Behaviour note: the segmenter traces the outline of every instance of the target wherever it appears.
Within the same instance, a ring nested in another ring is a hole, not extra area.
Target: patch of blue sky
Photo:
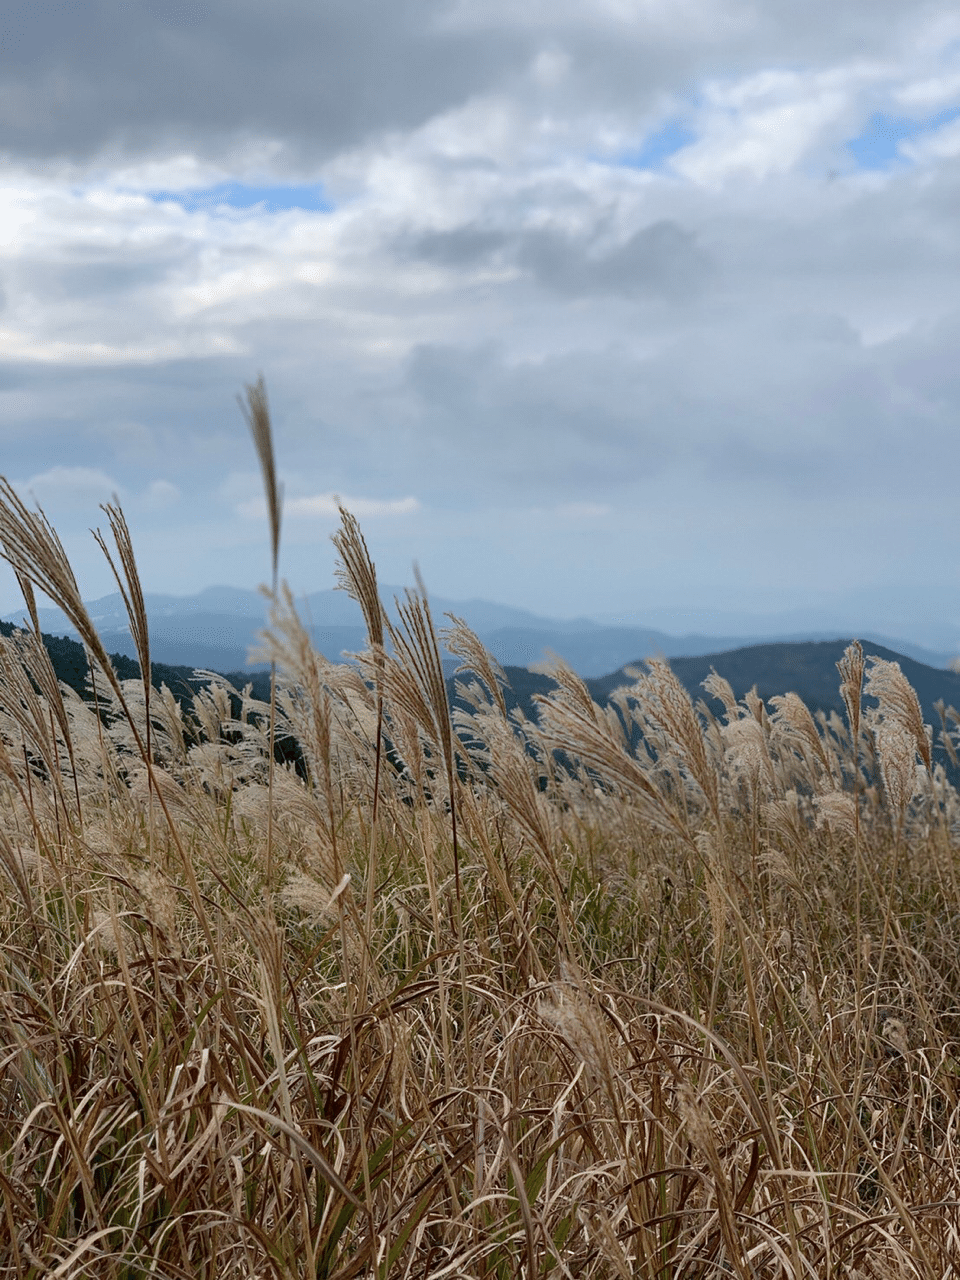
[[[305,184],[257,186],[238,182],[223,182],[207,188],[178,191],[156,191],[149,194],[154,201],[173,201],[189,212],[203,211],[214,212],[221,208],[240,210],[261,208],[264,212],[273,213],[294,209],[329,212],[334,208],[327,197],[321,184]]]
[[[901,150],[902,144],[945,125],[960,116],[960,106],[945,109],[932,116],[921,119],[894,116],[883,113],[875,113],[862,133],[857,137],[848,141],[846,145],[858,167],[869,170],[882,170],[887,169],[906,159]]]
[[[656,130],[646,136],[636,150],[619,153],[613,162],[620,166],[645,170],[658,170],[672,156],[696,140],[696,135],[682,119],[674,118],[667,121]]]

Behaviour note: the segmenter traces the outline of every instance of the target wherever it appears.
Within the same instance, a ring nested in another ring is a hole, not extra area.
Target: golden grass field
[[[362,604],[371,643],[357,664],[333,665],[316,653],[277,577],[280,516],[265,393],[258,383],[244,401],[268,485],[274,588],[265,651],[277,668],[272,706],[212,679],[188,716],[169,693],[113,674],[53,528],[2,485],[0,540],[30,603],[36,586],[65,610],[88,648],[95,702],[59,685],[37,633],[0,640],[0,913],[0,1277],[261,1278],[772,1278],[950,1277],[960,1270],[960,805],[901,671],[850,646],[838,673],[848,716],[814,717],[796,696],[737,702],[719,677],[709,687],[727,706],[722,720],[695,706],[665,663],[653,663],[605,709],[594,704],[577,676],[561,668],[534,724],[507,716],[498,667],[455,619],[440,640],[425,596],[413,592],[389,621],[360,529],[347,512],[336,540],[342,585]],[[120,509],[108,507],[103,545],[126,597],[143,670],[149,670],[149,638],[130,534]],[[440,645],[460,656],[473,715],[450,713]],[[275,764],[270,739],[280,732],[300,741],[304,768]]]

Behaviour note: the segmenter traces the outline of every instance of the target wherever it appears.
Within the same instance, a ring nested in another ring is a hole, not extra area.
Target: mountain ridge
[[[435,619],[441,626],[447,612],[463,618],[502,665],[530,667],[556,654],[585,678],[599,678],[648,656],[694,657],[765,644],[818,642],[839,639],[837,630],[796,632],[777,635],[720,635],[696,632],[677,635],[650,627],[603,624],[588,618],[552,619],[525,610],[477,598],[466,600],[430,597]],[[267,622],[268,602],[259,591],[216,585],[187,597],[150,593],[145,596],[153,652],[159,663],[251,672],[267,664],[249,660],[258,635]],[[361,609],[344,591],[332,587],[298,599],[297,606],[317,648],[331,661],[359,650],[366,641]],[[89,601],[87,607],[108,651],[136,657],[122,596],[117,592]],[[874,642],[931,667],[945,667],[949,656],[891,636],[875,635]],[[80,639],[66,617],[56,608],[38,609],[41,628],[47,634]],[[381,590],[392,615],[394,597],[402,598],[403,590],[386,584]],[[9,612],[2,621],[24,626],[25,610]]]
[[[670,660],[670,666],[693,700],[710,704],[701,683],[712,669],[729,681],[738,700],[754,688],[765,703],[775,696],[794,691],[812,711],[844,713],[836,664],[850,641],[842,640],[769,644]],[[925,723],[933,725],[935,745],[939,742],[938,730],[943,726],[937,703],[960,709],[960,673],[927,666],[869,639],[864,642],[864,655],[898,663],[918,696]],[[507,666],[504,671],[509,684],[505,692],[508,708],[520,708],[531,720],[536,718],[536,696],[548,693],[556,684],[548,672],[534,672],[525,667]],[[87,655],[81,644],[66,637],[42,636],[58,677],[86,697]],[[165,683],[179,700],[189,705],[195,692],[207,680],[194,674],[204,664],[176,665],[152,662],[152,680],[155,686]],[[615,689],[634,683],[635,676],[623,667],[602,677],[583,681],[594,700],[603,706]],[[255,697],[267,702],[269,695],[269,672],[226,671],[221,673],[239,690],[249,683]],[[139,678],[140,668],[136,660],[121,654],[110,655],[121,679]],[[447,685],[451,704],[467,706],[457,695],[456,682],[470,676],[448,674]],[[0,622],[0,633],[8,635],[15,629],[12,623]],[[937,744],[934,756],[945,761],[945,750]],[[722,705],[713,699],[712,711],[722,714]],[[865,694],[865,706],[872,702]]]

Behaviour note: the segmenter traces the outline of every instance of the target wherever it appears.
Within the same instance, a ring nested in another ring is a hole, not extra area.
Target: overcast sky
[[[215,582],[253,587],[270,573],[258,467],[235,396],[260,370],[266,376],[286,497],[281,570],[297,592],[330,586],[336,494],[359,515],[383,581],[410,581],[414,559],[438,595],[491,598],[546,613],[646,619],[676,631],[731,612],[895,622],[918,638],[940,624],[960,640],[956,478],[960,471],[960,20],[956,4],[913,0],[459,0],[77,0],[4,0],[0,49],[0,472],[42,504],[62,535],[88,598],[112,586],[87,529],[105,521],[97,505],[118,493],[132,529],[146,590],[188,593]],[[19,603],[4,569],[0,607]]]

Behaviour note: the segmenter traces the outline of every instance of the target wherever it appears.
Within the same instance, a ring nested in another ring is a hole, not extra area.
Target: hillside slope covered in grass
[[[815,718],[797,696],[739,699],[719,674],[707,680],[721,713],[700,716],[678,676],[658,662],[602,707],[574,674],[559,670],[533,721],[507,706],[499,670],[467,627],[452,627],[444,641],[470,668],[452,713],[429,603],[412,595],[394,621],[384,617],[366,544],[349,514],[337,537],[341,582],[363,605],[370,642],[358,669],[321,658],[282,591],[277,593],[269,645],[279,670],[275,707],[214,679],[194,697],[197,735],[175,699],[115,670],[89,621],[51,528],[0,485],[0,545],[21,573],[71,614],[95,665],[96,707],[57,680],[45,648],[27,632],[0,636],[0,1188],[0,1275],[15,1277],[449,1277],[926,1277],[951,1275],[960,1225],[960,856],[960,800],[935,761],[916,695],[897,665],[848,645],[838,661],[842,713]],[[150,658],[130,537],[120,512],[109,507],[110,531],[144,671]],[[302,744],[301,772],[277,764],[270,746],[277,733]]]
[[[812,712],[843,713],[843,701],[836,679],[837,664],[851,640],[800,642],[749,646],[700,657],[673,657],[668,665],[695,702],[703,697],[714,713],[722,711],[721,700],[705,695],[704,683],[713,671],[728,681],[739,699],[755,688],[762,701],[790,692],[796,693]],[[916,692],[925,721],[944,727],[941,710],[960,705],[960,673],[931,667],[869,640],[864,645],[866,654],[898,664]],[[504,666],[502,686],[507,710],[519,709],[529,720],[537,717],[537,699],[556,688],[556,681],[550,674],[521,667]],[[70,685],[81,696],[90,698],[87,657],[82,645],[69,637],[41,635],[58,679]],[[158,690],[165,684],[186,709],[190,709],[194,693],[208,684],[207,678],[196,674],[200,664],[178,666],[151,661],[152,685]],[[605,706],[615,691],[630,686],[645,663],[638,661],[636,665],[583,681],[594,700]],[[239,691],[248,686],[259,701],[270,701],[270,670],[216,672]],[[140,667],[136,660],[115,651],[108,656],[121,679],[139,679]],[[450,674],[451,663],[445,659],[444,670],[450,703],[467,710],[469,702],[457,696],[458,675]],[[0,622],[0,634],[11,636],[15,629],[12,624]]]
[[[737,648],[702,656],[670,658],[671,668],[688,691],[699,697],[703,682],[713,670],[729,682],[740,698],[754,687],[764,701],[784,692],[796,692],[811,709],[842,713],[845,705],[836,681],[836,667],[851,640],[763,644]],[[960,706],[960,675],[956,671],[930,667],[873,641],[863,640],[864,652],[897,663],[917,693],[925,718],[939,721],[934,704],[942,700],[945,705]],[[604,677],[587,682],[595,698],[602,699],[616,688],[630,683],[630,676],[622,669]],[[708,700],[713,710],[720,711],[723,705],[716,697]]]

